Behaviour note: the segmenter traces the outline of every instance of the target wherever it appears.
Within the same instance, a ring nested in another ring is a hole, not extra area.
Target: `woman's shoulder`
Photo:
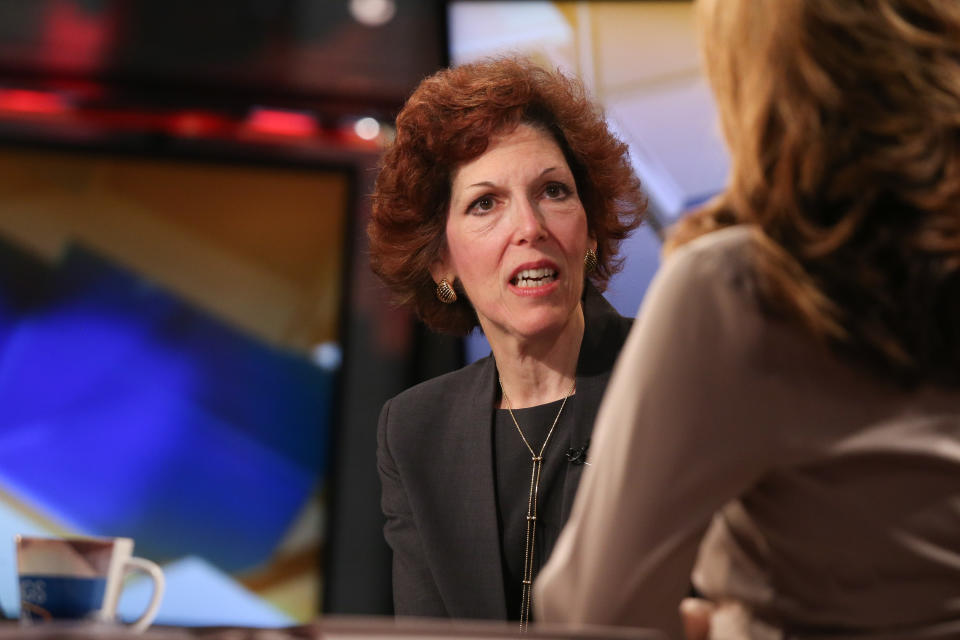
[[[740,225],[711,232],[677,248],[667,256],[645,296],[637,321],[647,333],[672,346],[675,358],[686,357],[693,366],[700,366],[705,359],[721,364],[731,374],[727,381],[732,383],[735,370],[743,380],[767,370],[775,354],[781,353],[786,344],[802,344],[804,349],[812,347],[806,337],[767,313],[758,295],[759,283],[754,265],[761,240],[757,238],[758,229],[749,225]]]
[[[676,248],[666,255],[657,278],[660,282],[659,288],[682,294],[687,304],[702,304],[717,298],[734,298],[741,303],[755,303],[757,284],[756,273],[754,268],[757,252],[761,244],[759,236],[762,232],[753,225],[742,224],[710,232]]]
[[[462,368],[422,382],[403,391],[386,402],[382,408],[378,425],[379,447],[389,449],[396,460],[419,460],[423,453],[423,444],[426,438],[438,447],[444,442],[464,437],[464,430],[475,423],[492,404],[495,379],[495,367],[490,356]]]
[[[758,227],[748,224],[738,224],[704,234],[678,247],[669,253],[664,263],[665,266],[671,263],[691,264],[709,262],[713,266],[721,263],[727,266],[745,266],[751,252],[755,250],[758,244],[758,234],[762,233]]]
[[[439,409],[462,401],[462,397],[474,397],[478,390],[478,383],[488,377],[492,386],[494,366],[491,355],[461,368],[419,383],[403,391],[388,401],[391,412],[405,412],[415,411],[419,413],[434,408]]]

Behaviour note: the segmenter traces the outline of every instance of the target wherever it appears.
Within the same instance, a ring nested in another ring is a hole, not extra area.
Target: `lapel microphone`
[[[590,443],[589,437],[581,447],[567,449],[565,455],[568,461],[569,462],[574,465],[590,465],[587,461],[587,450]]]

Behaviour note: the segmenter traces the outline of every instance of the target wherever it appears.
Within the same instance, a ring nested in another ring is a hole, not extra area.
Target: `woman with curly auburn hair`
[[[420,83],[397,118],[397,139],[385,155],[375,188],[369,232],[372,268],[404,304],[412,306],[427,325],[435,330],[464,335],[479,324],[491,345],[492,355],[460,370],[420,384],[385,403],[378,426],[378,455],[386,538],[392,548],[395,611],[402,615],[519,620],[524,627],[530,616],[532,583],[565,521],[586,456],[593,421],[612,366],[631,325],[598,294],[618,267],[618,245],[638,223],[646,205],[623,143],[615,138],[577,81],[517,59],[498,59],[441,71]]]
[[[678,607],[691,579],[705,600],[688,601],[685,612],[713,610],[712,616],[688,616],[686,629],[717,638],[960,638],[960,224],[960,4],[953,0],[699,0],[703,55],[733,163],[727,189],[716,201],[681,224],[670,239],[671,250],[649,290],[598,415],[590,469],[585,473],[569,523],[537,585],[535,601],[542,620],[658,627],[682,638]]]

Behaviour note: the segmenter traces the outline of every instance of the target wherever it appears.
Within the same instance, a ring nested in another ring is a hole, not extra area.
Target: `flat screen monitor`
[[[320,611],[331,421],[339,361],[338,343],[351,175],[336,168],[243,161],[221,154],[169,159],[101,150],[0,146],[0,381],[0,606],[6,616],[16,616],[19,605],[13,547],[14,534],[62,536],[127,536],[135,539],[135,554],[160,563],[168,584],[157,622],[174,625],[286,626],[313,619]],[[123,592],[120,617],[136,618],[150,595],[150,581],[133,579]]]

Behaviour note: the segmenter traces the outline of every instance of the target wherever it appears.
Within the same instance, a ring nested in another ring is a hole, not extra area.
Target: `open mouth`
[[[548,267],[542,267],[538,268],[520,270],[511,280],[511,284],[519,288],[535,288],[545,286],[553,282],[557,279],[558,274],[556,270]]]

